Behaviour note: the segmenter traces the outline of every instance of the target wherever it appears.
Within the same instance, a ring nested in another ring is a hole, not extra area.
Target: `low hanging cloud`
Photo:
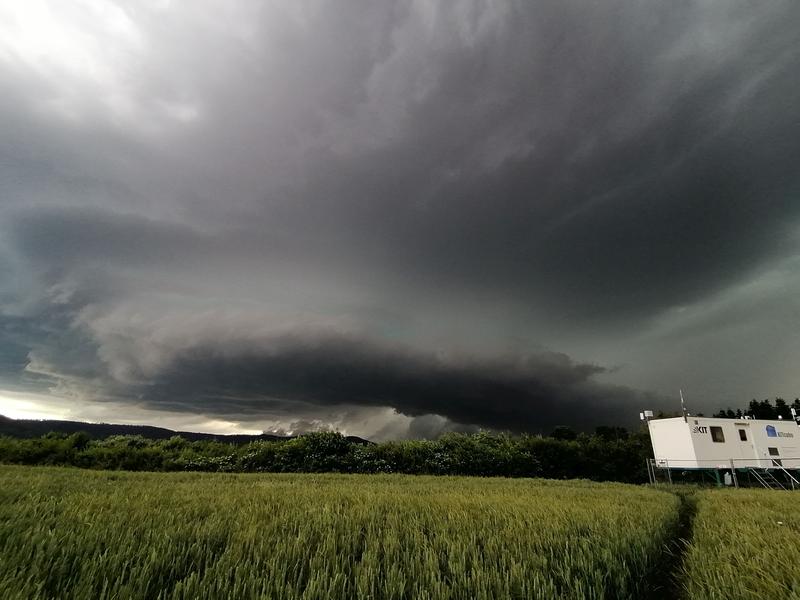
[[[330,338],[312,341],[294,339],[280,340],[273,349],[262,352],[250,350],[220,352],[212,348],[194,349],[179,355],[154,379],[153,402],[160,397],[168,399],[173,407],[185,397],[189,406],[199,407],[211,414],[223,414],[228,410],[257,413],[270,405],[270,398],[322,405],[388,406],[407,416],[439,415],[458,423],[519,432],[566,423],[584,427],[599,422],[633,422],[642,405],[655,399],[623,387],[597,383],[594,378],[607,370],[594,365],[576,364],[561,354],[546,354],[485,361],[442,357],[386,348],[360,340]]]
[[[420,350],[379,341],[330,328],[286,330],[282,333],[212,333],[220,327],[212,324],[203,332],[157,333],[132,335],[99,321],[97,331],[103,330],[98,353],[108,371],[107,390],[114,395],[133,395],[142,406],[174,412],[197,412],[214,417],[257,420],[300,412],[313,415],[314,406],[329,412],[337,407],[389,408],[410,418],[436,414],[451,423],[442,429],[473,426],[521,432],[567,424],[585,427],[598,422],[633,422],[640,407],[662,399],[596,380],[608,370],[597,365],[574,362],[565,355],[551,352],[489,358]],[[430,422],[412,425],[410,434],[432,431]]]

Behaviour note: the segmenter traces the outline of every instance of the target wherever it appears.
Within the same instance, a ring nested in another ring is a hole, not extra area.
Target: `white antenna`
[[[679,389],[680,398],[681,402],[681,407],[684,420],[684,421],[688,422],[687,414],[685,406],[684,398],[682,392],[683,391]]]

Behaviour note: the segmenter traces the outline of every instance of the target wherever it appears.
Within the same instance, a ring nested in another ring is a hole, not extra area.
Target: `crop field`
[[[710,490],[696,494],[697,512],[693,522],[693,536],[687,551],[684,565],[686,586],[690,597],[695,598],[729,600],[800,599],[800,492],[773,492],[761,490]]]
[[[639,598],[676,527],[678,497],[666,492],[621,484],[417,476],[172,474],[105,472],[51,468],[0,467],[0,598],[335,598]]]
[[[0,466],[0,599],[207,598],[407,599],[479,598],[684,598],[715,599],[800,598],[800,496],[788,492],[659,488],[579,481],[386,475],[135,473],[53,468]],[[697,506],[692,528],[686,525],[686,507]]]

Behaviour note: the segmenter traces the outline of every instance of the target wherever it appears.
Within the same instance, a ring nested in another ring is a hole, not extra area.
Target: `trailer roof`
[[[692,415],[688,415],[687,420],[699,420],[724,423],[746,424],[753,423],[783,424],[787,423],[800,426],[791,419],[743,419],[735,418],[709,417]],[[675,417],[655,418],[648,419],[650,422],[659,421],[667,421],[684,420],[683,416],[679,416]]]

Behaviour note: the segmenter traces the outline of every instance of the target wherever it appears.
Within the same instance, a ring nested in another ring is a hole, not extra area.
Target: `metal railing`
[[[650,483],[658,483],[658,471],[666,472],[667,483],[673,483],[673,471],[711,471],[716,472],[717,482],[720,471],[730,477],[730,483],[725,483],[734,487],[740,487],[737,472],[751,475],[759,485],[769,489],[796,490],[800,489],[800,457],[767,457],[765,458],[734,458],[722,460],[670,459],[649,459],[647,466]]]

